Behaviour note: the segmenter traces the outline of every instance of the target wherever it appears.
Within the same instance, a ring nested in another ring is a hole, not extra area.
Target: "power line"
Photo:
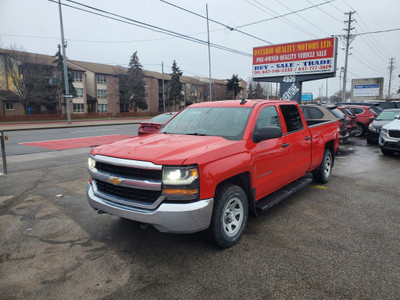
[[[255,36],[237,29],[230,26],[222,23],[218,21],[208,18],[209,22],[210,21],[217,24],[222,26],[231,31],[236,31],[245,35],[251,37],[269,44],[272,45],[272,43],[270,42]],[[169,5],[179,9],[187,12],[191,14],[195,15],[204,19],[207,19],[206,17],[202,15],[184,8],[182,7],[166,1],[164,0],[159,0],[162,2]]]
[[[342,20],[339,19],[335,17],[323,10],[319,7],[316,7],[316,8],[325,14],[336,20],[341,23],[342,23]],[[311,1],[307,0],[306,0],[308,3],[313,4]]]
[[[321,26],[317,26],[308,20],[304,18],[301,18],[305,21],[316,28],[323,32],[327,35],[328,35],[329,37],[330,33],[328,33],[321,28]],[[289,7],[283,3],[279,0],[274,0],[277,2],[292,12],[294,11]],[[300,17],[298,13],[296,13],[298,12],[294,13]]]
[[[278,15],[271,18],[261,20],[234,27],[237,28],[241,28],[269,21],[276,19],[285,17],[286,16],[291,15],[297,12],[300,12],[308,10],[315,7],[320,7],[318,6],[324,5],[333,1],[336,1],[334,0],[329,0],[322,3],[318,4],[291,12],[284,14]]]
[[[74,6],[63,3],[62,5],[78,10],[106,18],[131,25],[146,29],[156,32],[165,34],[200,44],[207,45],[207,41],[205,41],[166,29],[156,26],[135,20],[116,14],[100,9],[71,0],[66,0],[66,1],[88,8],[92,10],[89,10]],[[241,55],[245,56],[252,57],[252,54],[247,53],[237,50],[220,45],[214,43],[210,43],[210,46],[218,49]],[[54,3],[59,3],[54,0],[47,0]],[[104,15],[108,14],[112,16]]]
[[[260,2],[256,0],[252,0],[255,2],[259,5],[262,7],[260,7],[251,2],[247,0],[244,1],[262,11],[267,13],[272,16],[274,15],[272,14],[279,15],[273,11],[269,8]],[[318,37],[316,35],[305,29],[301,27],[293,22],[289,20],[284,17],[282,17],[285,23],[305,33],[314,37]],[[272,12],[273,13],[267,12],[266,9]]]

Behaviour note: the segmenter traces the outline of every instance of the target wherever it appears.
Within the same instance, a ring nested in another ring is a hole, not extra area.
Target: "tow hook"
[[[140,225],[141,230],[142,229],[147,229],[149,226],[149,224],[143,223]]]

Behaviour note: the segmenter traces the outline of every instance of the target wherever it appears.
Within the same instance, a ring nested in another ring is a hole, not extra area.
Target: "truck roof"
[[[288,103],[288,100],[274,100],[254,99],[246,99],[242,100],[227,100],[208,102],[204,102],[192,104],[191,107],[236,107],[240,106],[245,107],[254,107],[256,104],[261,103]],[[289,101],[294,103],[296,102],[294,101]]]

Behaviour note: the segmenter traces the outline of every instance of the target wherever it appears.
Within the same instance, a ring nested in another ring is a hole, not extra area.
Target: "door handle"
[[[310,140],[311,138],[311,136],[307,136],[306,138],[305,136],[305,140]]]
[[[291,144],[287,143],[286,144],[282,144],[282,147],[287,147]]]

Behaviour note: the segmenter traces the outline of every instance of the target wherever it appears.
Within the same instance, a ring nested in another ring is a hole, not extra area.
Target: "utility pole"
[[[64,35],[63,24],[62,15],[61,4],[61,0],[59,0],[59,14],[60,20],[61,38],[63,61],[63,69],[64,77],[65,89],[65,93],[64,98],[66,102],[66,108],[68,124],[72,124],[71,123],[70,100],[71,96],[69,93],[69,87],[68,76],[66,58],[65,44]]]
[[[209,88],[210,98],[210,102],[212,102],[212,88],[211,71],[211,63],[210,46],[210,41],[209,26],[208,9],[208,4],[206,4],[206,8],[207,24],[208,43],[208,49],[209,67]]]
[[[392,77],[392,73],[395,68],[394,63],[394,58],[390,58],[389,67],[388,66],[389,74],[389,83],[387,99],[390,99],[391,95],[391,85]]]
[[[345,58],[344,72],[343,77],[342,99],[342,102],[345,102],[346,85],[347,77],[348,58],[349,54],[349,47],[351,40],[352,36],[350,33],[354,28],[355,27],[351,27],[351,23],[355,20],[351,18],[353,13],[354,15],[355,11],[352,12],[346,13],[345,12],[346,16],[348,13],[349,17],[347,22],[346,20],[345,23],[349,23],[347,25],[347,29],[343,29],[347,31],[346,38]]]
[[[164,64],[162,61],[162,93],[163,109],[164,113],[166,112],[165,97],[165,93],[164,78]]]

